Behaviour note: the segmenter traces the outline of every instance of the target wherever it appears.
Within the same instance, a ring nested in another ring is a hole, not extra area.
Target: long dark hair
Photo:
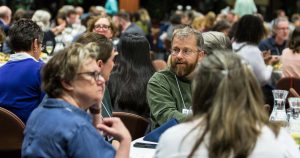
[[[148,81],[155,71],[150,58],[150,48],[149,43],[145,37],[137,34],[125,34],[121,36],[118,48],[119,55],[116,61],[116,66],[111,74],[110,79],[108,83],[108,88],[110,92],[111,96],[112,103],[115,110],[120,111],[125,111],[135,113],[143,116],[148,118],[150,111],[147,103],[146,94],[146,88]]]
[[[292,34],[288,44],[288,46],[293,52],[294,53],[300,53],[300,27],[296,27]]]

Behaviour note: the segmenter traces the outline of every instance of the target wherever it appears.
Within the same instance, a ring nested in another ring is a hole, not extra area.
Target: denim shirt
[[[48,157],[63,158],[68,157],[79,158],[86,157],[97,158],[101,157],[110,158],[114,157],[116,152],[110,144],[106,142],[93,125],[91,117],[83,110],[59,99],[47,98],[38,108],[33,111],[26,125],[24,133],[24,140],[22,146],[22,157],[30,158],[39,157]]]

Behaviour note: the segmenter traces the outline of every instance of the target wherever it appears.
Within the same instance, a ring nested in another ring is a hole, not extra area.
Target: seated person
[[[280,158],[299,158],[300,154],[298,146],[285,129],[280,129],[277,125],[269,123],[268,116],[263,107],[263,96],[259,85],[251,69],[238,56],[230,51],[222,51],[214,50],[211,54],[203,59],[198,68],[193,81],[192,98],[193,117],[187,122],[180,124],[169,129],[161,136],[157,148],[155,158],[176,157],[227,158],[232,157],[255,158],[253,157]]]
[[[283,77],[293,77],[300,78],[300,27],[297,27],[293,32],[289,41],[288,48],[284,49],[281,57]]]
[[[147,86],[147,98],[150,109],[150,115],[152,124],[151,129],[157,128],[158,127],[172,118],[174,118],[181,122],[185,120],[187,116],[186,113],[189,109],[191,105],[191,80],[193,76],[195,68],[199,61],[201,61],[204,56],[203,47],[203,38],[201,33],[187,26],[186,27],[180,28],[175,30],[172,40],[171,45],[170,68],[162,71],[156,72],[150,79]]]
[[[31,113],[39,104],[44,96],[44,92],[42,92],[41,87],[40,71],[43,65],[43,64],[39,59],[41,52],[43,37],[43,33],[39,26],[34,22],[30,20],[26,19],[21,19],[13,24],[9,32],[9,43],[12,49],[16,53],[11,55],[9,61],[4,65],[0,69],[0,106],[9,110],[15,114],[25,123]]]
[[[42,87],[49,97],[36,109],[34,110],[27,123],[24,134],[25,135],[22,147],[22,157],[70,157],[77,158],[88,157],[95,158],[99,157],[112,158],[128,158],[131,139],[130,134],[119,118],[104,118],[103,122],[97,125],[98,128],[108,135],[113,137],[121,143],[117,151],[101,136],[99,132],[92,124],[92,120],[86,111],[89,108],[92,114],[100,114],[100,109],[90,109],[95,105],[99,105],[103,97],[105,86],[105,82],[96,60],[97,52],[97,43],[90,43],[85,46],[78,44],[74,44],[58,53],[54,55],[44,67],[42,73]]]

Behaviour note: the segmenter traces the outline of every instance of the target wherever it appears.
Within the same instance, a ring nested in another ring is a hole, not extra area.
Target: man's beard
[[[175,71],[176,76],[181,77],[185,77],[192,73],[195,69],[197,65],[197,61],[193,63],[189,64],[187,62],[183,62],[175,61],[175,63],[172,62],[171,65],[171,69],[174,73]]]

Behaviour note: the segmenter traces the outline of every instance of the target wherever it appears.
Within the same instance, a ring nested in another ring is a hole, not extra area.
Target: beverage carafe
[[[274,90],[272,91],[274,99],[274,104],[272,112],[269,119],[272,122],[279,123],[284,126],[286,126],[288,121],[288,120],[285,107],[285,101],[288,94],[288,91],[284,90]]]

